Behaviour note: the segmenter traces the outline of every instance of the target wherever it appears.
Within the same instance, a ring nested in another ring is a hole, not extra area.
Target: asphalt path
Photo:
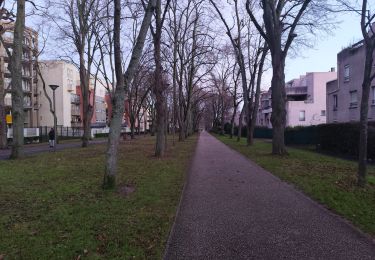
[[[42,143],[40,144],[36,144],[24,145],[24,152],[25,156],[28,156],[41,153],[49,152],[53,152],[55,150],[52,148],[50,148],[48,143]],[[56,149],[56,151],[65,150],[63,149],[77,148],[81,147],[82,143],[81,141],[69,141],[71,142],[60,143],[62,144],[57,144]],[[6,149],[4,150],[0,150],[0,160],[5,160],[9,159],[11,153],[11,149]],[[100,139],[96,140],[90,141],[89,145],[94,144],[99,144],[107,142],[107,139]]]
[[[200,136],[189,174],[187,179],[174,225],[171,232],[167,245],[164,258],[169,260],[188,259],[338,259],[375,259],[375,244],[373,240],[359,231],[340,217],[332,213],[300,192],[263,169],[237,152],[229,148],[204,131]]]

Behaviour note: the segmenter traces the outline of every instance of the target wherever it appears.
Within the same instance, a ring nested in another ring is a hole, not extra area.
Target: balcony
[[[24,101],[23,105],[24,109],[32,109],[33,108],[31,102],[26,102]]]
[[[358,106],[358,102],[350,102],[350,107],[349,108],[351,109],[359,107]]]
[[[75,94],[71,94],[71,104],[80,104],[80,96]]]
[[[305,87],[287,87],[285,88],[287,96],[288,95],[307,95],[307,86]]]
[[[80,116],[80,110],[78,110],[74,109],[74,111],[72,108],[71,113],[71,115],[74,116]]]
[[[81,127],[81,125],[82,127],[81,122],[73,122],[72,120],[71,125],[71,127]]]
[[[4,100],[4,105],[7,106],[12,106],[12,102],[11,98],[7,97],[5,97]]]
[[[30,94],[31,92],[31,88],[27,87],[24,87],[22,88],[24,93],[26,93]]]

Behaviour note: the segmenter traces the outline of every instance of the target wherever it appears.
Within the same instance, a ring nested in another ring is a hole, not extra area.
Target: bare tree
[[[102,188],[109,189],[114,187],[116,183],[118,148],[121,130],[121,123],[124,112],[125,91],[127,87],[131,82],[140,60],[148,30],[156,4],[155,0],[150,0],[145,8],[145,12],[141,27],[134,47],[131,54],[131,58],[125,73],[123,74],[122,65],[120,36],[121,30],[121,0],[114,0],[114,28],[113,37],[116,79],[116,85],[115,94],[112,99],[113,109],[112,117],[110,125],[110,130],[106,154],[106,161],[104,178]]]
[[[49,0],[48,4],[52,11],[47,11],[49,16],[57,27],[59,34],[58,40],[62,42],[66,46],[74,46],[78,61],[75,56],[71,54],[71,49],[63,46],[60,49],[65,52],[62,58],[69,60],[78,67],[80,79],[80,90],[82,95],[83,109],[83,117],[82,119],[84,132],[82,138],[82,147],[87,147],[91,136],[91,121],[93,114],[93,108],[95,101],[92,103],[90,100],[91,94],[95,100],[95,88],[97,79],[95,76],[97,71],[94,71],[95,59],[101,40],[96,37],[102,14],[101,11],[109,3],[96,0],[69,0],[57,1]],[[94,90],[90,89],[90,79],[94,77]],[[54,10],[56,14],[51,14]]]
[[[140,124],[141,113],[145,106],[145,101],[151,90],[152,84],[149,83],[152,82],[152,76],[151,69],[147,68],[147,64],[148,60],[146,59],[142,65],[138,66],[134,78],[127,91],[128,95],[129,109],[130,128],[131,132],[131,138],[134,139],[135,135],[135,131],[136,123]],[[138,131],[141,129],[138,125]]]
[[[331,10],[331,6],[325,1],[317,0],[319,1],[304,0],[306,1],[295,0],[291,1],[281,0],[276,1],[266,0],[259,1],[259,8],[253,8],[258,1],[246,0],[246,8],[251,20],[259,32],[266,42],[270,50],[271,56],[273,73],[271,86],[272,96],[272,113],[271,120],[273,128],[272,153],[281,155],[288,154],[284,142],[284,133],[286,121],[286,111],[285,104],[286,100],[285,83],[285,61],[291,46],[296,37],[299,30],[302,34],[304,29],[309,36],[319,30],[324,28],[323,24],[327,22],[328,16]],[[259,22],[257,15],[260,9],[262,12],[262,22]]]
[[[154,81],[153,94],[154,92],[156,103],[155,101],[156,115],[156,135],[155,156],[160,157],[164,156],[166,148],[166,109],[165,91],[167,86],[163,80],[163,70],[161,56],[161,45],[163,26],[170,4],[171,0],[167,0],[163,11],[162,8],[162,0],[157,0],[156,4],[155,13],[155,31],[151,24],[151,30],[153,38],[154,48],[154,60],[155,64]]]
[[[259,103],[260,87],[264,63],[268,50],[264,44],[262,38],[252,30],[250,21],[243,16],[240,7],[241,0],[234,0],[233,3],[234,12],[233,17],[233,26],[231,27],[215,0],[210,0],[210,2],[219,16],[226,29],[226,33],[233,47],[233,48],[241,77],[242,90],[244,107],[244,115],[246,120],[247,138],[247,145],[251,145],[253,142],[253,133],[255,126],[257,112]]]
[[[5,111],[5,104],[4,100],[6,93],[6,89],[5,89],[3,77],[0,77],[1,82],[0,83],[0,149],[4,149],[8,147],[7,142],[7,127]],[[0,20],[2,24],[0,26],[0,40],[2,45],[5,49],[7,55],[11,60],[11,53],[4,43],[3,37],[3,33],[4,35],[6,29],[4,25],[6,23],[13,21],[14,16],[12,12],[5,8],[5,0],[0,0]],[[8,68],[10,71],[10,64],[9,62]],[[3,73],[5,72],[0,72]]]
[[[17,3],[17,13],[14,31],[13,48],[13,53],[11,59],[11,83],[12,105],[12,119],[13,137],[11,154],[10,158],[15,159],[19,158],[23,156],[24,132],[24,110],[23,103],[24,95],[22,87],[22,63],[23,45],[23,41],[25,25],[25,0],[18,0]]]
[[[364,68],[364,73],[362,85],[362,92],[360,114],[360,127],[359,150],[358,175],[358,185],[362,187],[366,186],[367,164],[367,150],[368,128],[368,105],[371,86],[372,81],[375,79],[375,73],[373,69],[374,65],[375,36],[375,26],[372,24],[375,20],[375,12],[368,10],[369,6],[367,0],[362,0],[361,19],[361,29],[364,40],[365,55]]]
[[[239,85],[239,80],[240,74],[238,70],[237,71],[236,66],[234,66],[232,73],[232,77],[233,81],[229,89],[230,95],[231,93],[232,101],[233,111],[231,119],[231,123],[230,138],[232,139],[234,135],[235,127],[235,120],[238,110],[238,108],[242,101],[242,99],[240,95],[238,87]]]
[[[175,132],[174,127],[178,128],[179,134],[179,141],[182,141],[194,132],[198,126],[197,117],[201,117],[201,110],[200,105],[202,97],[200,94],[202,89],[209,78],[209,72],[213,69],[216,60],[213,53],[215,46],[211,30],[209,26],[210,22],[210,18],[205,15],[207,12],[207,6],[203,0],[195,0],[193,1],[172,1],[172,7],[169,13],[169,26],[166,30],[167,37],[165,41],[170,48],[164,48],[164,55],[172,68],[172,103],[172,132]]]

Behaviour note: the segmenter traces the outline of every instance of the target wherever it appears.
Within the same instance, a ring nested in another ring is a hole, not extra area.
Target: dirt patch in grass
[[[135,185],[123,185],[125,186],[120,186],[118,189],[118,194],[122,197],[126,198],[136,191],[136,189]]]

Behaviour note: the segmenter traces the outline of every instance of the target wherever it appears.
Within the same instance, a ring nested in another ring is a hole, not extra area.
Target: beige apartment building
[[[48,60],[39,62],[41,73],[46,85],[46,92],[52,101],[53,92],[48,85],[58,85],[59,87],[55,90],[56,102],[57,125],[65,127],[82,127],[82,116],[83,118],[82,100],[80,88],[80,83],[79,72],[76,66],[68,62],[59,60]],[[92,92],[90,96],[90,101],[94,107],[94,113],[92,119],[92,127],[106,127],[106,106],[105,99],[106,89],[98,80],[96,84],[95,103],[93,94],[94,86],[94,79],[90,79],[90,88]],[[40,79],[38,82],[40,97],[40,109],[39,118],[41,126],[53,126],[53,116],[50,110],[50,105],[43,88],[42,80]]]
[[[27,128],[37,127],[40,125],[39,118],[39,94],[37,82],[37,75],[35,65],[37,64],[38,46],[38,33],[29,27],[25,28],[23,43],[22,66],[22,86],[24,94],[24,100],[25,122],[24,127]],[[12,123],[11,110],[12,103],[11,98],[11,75],[8,66],[10,59],[7,54],[6,47],[12,54],[13,35],[14,25],[13,23],[2,24],[4,29],[2,35],[4,41],[4,45],[0,43],[0,76],[2,80],[0,80],[4,84],[0,84],[0,93],[5,93],[4,102],[7,124],[10,128]]]
[[[285,85],[286,97],[286,113],[287,111],[286,124],[287,127],[304,126],[323,124],[327,123],[326,114],[326,86],[327,82],[337,79],[337,74],[333,67],[330,72],[310,72],[300,76],[299,78],[288,81]],[[269,91],[261,93],[260,104],[257,120],[257,125],[272,128],[271,121],[272,110],[271,103],[271,88]]]

